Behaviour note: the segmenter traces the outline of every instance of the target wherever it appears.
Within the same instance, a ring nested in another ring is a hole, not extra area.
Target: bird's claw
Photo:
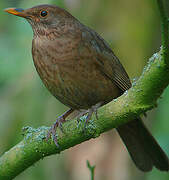
[[[86,126],[91,118],[93,113],[95,114],[96,118],[97,119],[98,119],[98,115],[97,112],[98,108],[103,104],[100,102],[90,108],[89,110],[88,108],[88,114],[85,121],[84,130],[85,132]]]
[[[52,137],[54,142],[57,147],[59,146],[58,143],[57,137],[56,134],[56,128],[59,127],[63,133],[62,123],[65,122],[65,118],[62,116],[61,116],[57,118],[55,123],[53,124],[49,130],[47,135],[46,140],[47,142],[49,139],[51,135]]]

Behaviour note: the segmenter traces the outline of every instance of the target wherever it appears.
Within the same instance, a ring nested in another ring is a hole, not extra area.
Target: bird
[[[97,32],[83,24],[76,18],[64,9],[54,5],[42,4],[27,9],[17,8],[8,8],[4,10],[11,14],[25,18],[29,23],[33,30],[32,51],[32,55],[35,67],[43,83],[53,96],[65,105],[71,108],[55,120],[55,121],[48,133],[47,138],[48,140],[52,134],[55,144],[58,146],[56,135],[56,127],[61,127],[68,117],[75,112],[80,116],[87,113],[86,124],[90,120],[93,113],[97,114],[98,108],[102,106],[123,94],[126,90],[130,89],[132,85],[128,75],[117,56],[114,53],[108,44]],[[140,117],[137,118],[118,127],[116,129],[124,143],[133,161],[138,169],[144,172],[151,171],[154,166],[161,171],[169,171],[169,160],[167,156],[155,139],[143,123]]]

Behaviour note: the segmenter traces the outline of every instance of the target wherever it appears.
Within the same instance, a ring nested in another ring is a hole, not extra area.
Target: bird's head
[[[37,29],[42,30],[48,28],[48,29],[57,27],[58,24],[64,24],[65,22],[66,21],[71,19],[74,18],[72,15],[63,9],[53,5],[46,5],[47,4],[43,5],[35,6],[33,7],[28,9],[14,8],[9,8],[5,9],[5,11],[11,14],[25,18],[31,25],[34,31],[34,33]]]

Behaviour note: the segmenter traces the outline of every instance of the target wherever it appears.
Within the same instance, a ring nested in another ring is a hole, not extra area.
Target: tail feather
[[[144,125],[141,119],[137,119],[128,123],[117,128],[117,130],[119,134],[127,148],[132,159],[137,167],[141,170],[146,172],[152,170],[153,166],[162,171],[169,171],[169,160],[168,158],[157,142],[151,134]]]

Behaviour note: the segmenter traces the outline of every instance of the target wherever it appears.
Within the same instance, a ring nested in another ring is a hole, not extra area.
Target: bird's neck
[[[67,38],[71,36],[71,38],[75,37],[77,35],[77,31],[79,28],[78,29],[78,24],[73,22],[67,22],[61,23],[61,22],[57,24],[55,24],[52,26],[39,26],[37,25],[33,27],[34,36],[34,40],[36,37],[40,37],[44,39],[52,40],[56,40],[58,37],[58,39],[63,37],[67,37]]]
[[[37,28],[33,29],[34,37],[35,40],[37,37],[39,38],[52,40],[54,37],[59,37],[59,33],[54,29],[51,29],[43,27],[44,28]]]

